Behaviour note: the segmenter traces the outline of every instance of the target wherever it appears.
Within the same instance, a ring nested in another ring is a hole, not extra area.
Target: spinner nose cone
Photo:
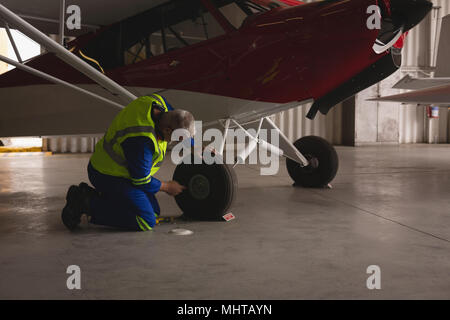
[[[432,9],[433,5],[430,1],[426,0],[390,0],[391,11],[393,19],[397,25],[403,25],[403,31],[407,31],[411,29],[421,22],[425,17]]]

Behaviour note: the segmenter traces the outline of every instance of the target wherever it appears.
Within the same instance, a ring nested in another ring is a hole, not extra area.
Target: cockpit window
[[[269,8],[262,5],[257,2],[247,1],[241,1],[241,6],[245,7],[247,10],[247,12],[251,14],[264,12],[269,10]]]
[[[203,4],[201,0],[174,0],[152,10],[157,13],[154,19],[149,19],[153,24],[152,28],[149,28],[150,23],[146,22],[142,24],[142,29],[146,30],[143,37],[125,50],[125,65],[131,64],[181,48],[185,47],[223,35],[224,31],[220,25]]]
[[[273,0],[250,0],[246,1],[240,1],[242,2],[251,9],[257,11],[258,12],[264,11],[268,11],[275,8],[282,7],[287,7],[287,5],[281,1]]]
[[[96,60],[104,70],[108,70],[132,64],[181,48],[185,47],[223,35],[225,31],[201,0],[171,0],[113,25],[100,32],[95,38],[83,47],[83,57],[86,61]],[[280,1],[274,0],[210,0],[216,7],[236,29],[240,28],[244,21],[250,16],[266,12],[276,7],[287,6]]]
[[[211,0],[216,7],[222,14],[236,29],[240,28],[240,27],[249,14],[246,9],[246,8],[242,6],[241,1],[223,0]]]
[[[282,2],[274,0],[211,0],[218,9],[225,17],[236,29],[240,28],[243,23],[247,17],[257,14],[263,13],[278,7],[286,7],[287,5]]]

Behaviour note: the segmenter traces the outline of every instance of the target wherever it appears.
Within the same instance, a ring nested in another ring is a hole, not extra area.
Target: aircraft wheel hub
[[[308,170],[313,171],[319,167],[319,159],[317,157],[310,155],[305,155],[305,158],[308,160],[309,164],[305,169]]]
[[[330,183],[334,178],[337,172],[339,164],[337,153],[333,146],[324,139],[316,136],[306,136],[296,141],[294,145],[300,153],[302,153],[309,162],[308,166],[303,167],[298,163],[288,158],[286,164],[289,174],[294,181],[296,185],[311,188],[318,188],[323,187]]]
[[[210,192],[210,183],[208,179],[204,175],[198,174],[196,175],[195,175],[190,179],[188,189],[192,196],[194,198],[198,200],[202,200],[207,198],[209,196]]]

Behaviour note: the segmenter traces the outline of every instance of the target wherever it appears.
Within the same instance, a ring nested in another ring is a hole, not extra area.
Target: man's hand
[[[214,147],[210,146],[205,146],[203,149],[203,155],[206,152],[208,152],[212,154],[213,155],[217,154],[218,153],[216,149]]]
[[[179,194],[184,190],[187,188],[186,187],[179,184],[178,182],[174,181],[169,181],[167,182],[163,182],[162,181],[160,190],[165,192],[172,196],[175,196]]]

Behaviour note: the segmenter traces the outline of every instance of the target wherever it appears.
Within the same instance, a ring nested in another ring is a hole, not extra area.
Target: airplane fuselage
[[[372,48],[381,30],[367,28],[367,21],[370,16],[367,12],[368,7],[379,4],[378,0],[342,0],[309,3],[291,7],[273,9],[265,13],[249,16],[239,29],[227,29],[223,35],[188,46],[157,55],[136,63],[107,70],[105,74],[138,96],[158,90],[175,105],[192,111],[198,119],[209,121],[228,117],[240,112],[247,112],[257,109],[258,105],[273,106],[310,99],[319,100],[346,83],[350,83],[359,74],[392,53],[388,50],[378,55]],[[68,100],[55,92],[54,85],[18,70],[14,70],[0,77],[0,95],[8,99],[4,89],[15,89],[14,103],[25,105],[33,102],[46,105],[64,102],[64,110],[75,112],[77,106],[91,104],[87,98],[72,94]],[[77,84],[103,95],[107,94],[89,79],[50,54],[44,54],[30,61],[28,65],[70,82]],[[70,43],[71,50],[76,53],[82,50],[109,28],[104,28],[96,33],[83,36]],[[30,93],[20,99],[19,89],[31,86],[40,89],[39,97]],[[106,116],[100,127],[105,126],[112,116]],[[102,56],[97,61],[102,65]]]

